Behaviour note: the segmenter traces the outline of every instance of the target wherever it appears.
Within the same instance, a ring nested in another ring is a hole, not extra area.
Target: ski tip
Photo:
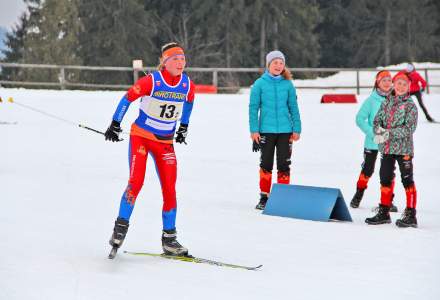
[[[118,248],[114,247],[113,247],[108,256],[108,259],[114,259],[117,253]]]
[[[262,264],[255,267],[249,269],[251,270],[261,270],[261,269],[263,265]]]

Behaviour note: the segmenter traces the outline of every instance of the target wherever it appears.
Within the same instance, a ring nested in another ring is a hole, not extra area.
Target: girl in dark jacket
[[[414,155],[413,134],[416,130],[418,113],[417,108],[411,98],[409,92],[410,80],[405,74],[399,73],[393,78],[394,90],[382,105],[374,120],[375,141],[379,144],[379,150],[382,156],[380,170],[381,194],[379,208],[377,214],[373,217],[365,219],[365,222],[372,225],[391,223],[390,213],[390,207],[392,199],[392,182],[394,175],[395,163],[397,162],[400,170],[402,183],[405,189],[406,194],[407,206],[401,218],[396,221],[396,225],[400,227],[417,227],[416,211],[417,195],[415,184],[413,178],[413,164],[412,160]]]

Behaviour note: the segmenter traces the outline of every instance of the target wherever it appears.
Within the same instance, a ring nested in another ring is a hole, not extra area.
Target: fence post
[[[427,83],[426,87],[426,91],[428,95],[430,92],[428,73],[428,69],[426,67],[425,71],[425,75],[426,85]]]
[[[136,83],[139,78],[139,70],[140,72],[143,68],[143,61],[141,60],[134,60],[132,61],[133,75],[133,83]]]
[[[61,67],[60,70],[59,77],[60,87],[62,90],[65,89],[65,71],[64,67]]]
[[[360,95],[360,76],[359,72],[360,73],[358,69],[356,71],[356,81],[357,95]]]
[[[213,72],[213,80],[212,78],[213,82],[213,85],[216,87],[218,87],[218,72],[219,71],[215,70]]]
[[[138,79],[138,71],[139,70],[135,69],[133,71],[133,83],[136,83]]]

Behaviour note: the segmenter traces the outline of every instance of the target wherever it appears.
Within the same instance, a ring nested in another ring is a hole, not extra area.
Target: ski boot
[[[390,211],[390,207],[380,204],[379,205],[378,211],[377,214],[373,217],[364,219],[367,224],[373,225],[377,225],[382,224],[391,223],[391,220],[389,212]]]
[[[109,255],[109,259],[113,259],[124,240],[129,226],[129,222],[126,220],[118,217],[115,222],[113,233],[109,241],[109,243],[112,247],[112,249]]]
[[[418,228],[416,214],[416,209],[414,208],[406,208],[403,213],[401,219],[399,219],[396,221],[396,225],[399,227],[404,227],[402,228],[411,227]]]
[[[176,236],[176,231],[175,229],[173,230],[163,230],[162,237],[162,246],[164,253],[164,254],[168,255],[177,256],[188,256],[188,249],[183,246],[177,241]]]
[[[358,208],[361,201],[363,197],[365,190],[366,189],[361,189],[357,188],[355,195],[354,194],[352,201],[351,199],[350,206],[353,208]]]
[[[260,198],[259,202],[256,206],[255,208],[259,210],[264,210],[267,202],[268,200],[268,195],[264,193],[260,193]]]

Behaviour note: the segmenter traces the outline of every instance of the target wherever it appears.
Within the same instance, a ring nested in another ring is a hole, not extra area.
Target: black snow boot
[[[118,217],[115,222],[113,233],[109,241],[109,242],[112,247],[115,247],[119,248],[122,244],[124,240],[129,226],[129,222],[126,220]]]
[[[380,204],[379,203],[379,208],[377,213],[374,217],[370,218],[366,218],[365,221],[368,224],[373,225],[377,225],[382,224],[391,223],[391,220],[389,212],[390,211],[390,207]]]
[[[396,206],[392,203],[391,202],[390,211],[391,212],[398,212],[398,210],[397,206]]]
[[[363,197],[365,189],[361,189],[357,188],[356,192],[352,199],[350,203],[350,206],[353,208],[358,208],[361,201]]]
[[[263,193],[260,193],[260,198],[259,202],[256,206],[255,208],[260,210],[264,210],[267,202],[268,201],[268,197],[267,194]]]
[[[176,230],[163,230],[162,237],[162,246],[163,250],[166,255],[181,256],[188,256],[188,249],[183,246],[177,241],[176,234]]]
[[[403,213],[401,219],[399,219],[396,221],[396,225],[399,227],[412,227],[417,228],[418,224],[417,226],[416,209],[414,208],[406,208]]]

